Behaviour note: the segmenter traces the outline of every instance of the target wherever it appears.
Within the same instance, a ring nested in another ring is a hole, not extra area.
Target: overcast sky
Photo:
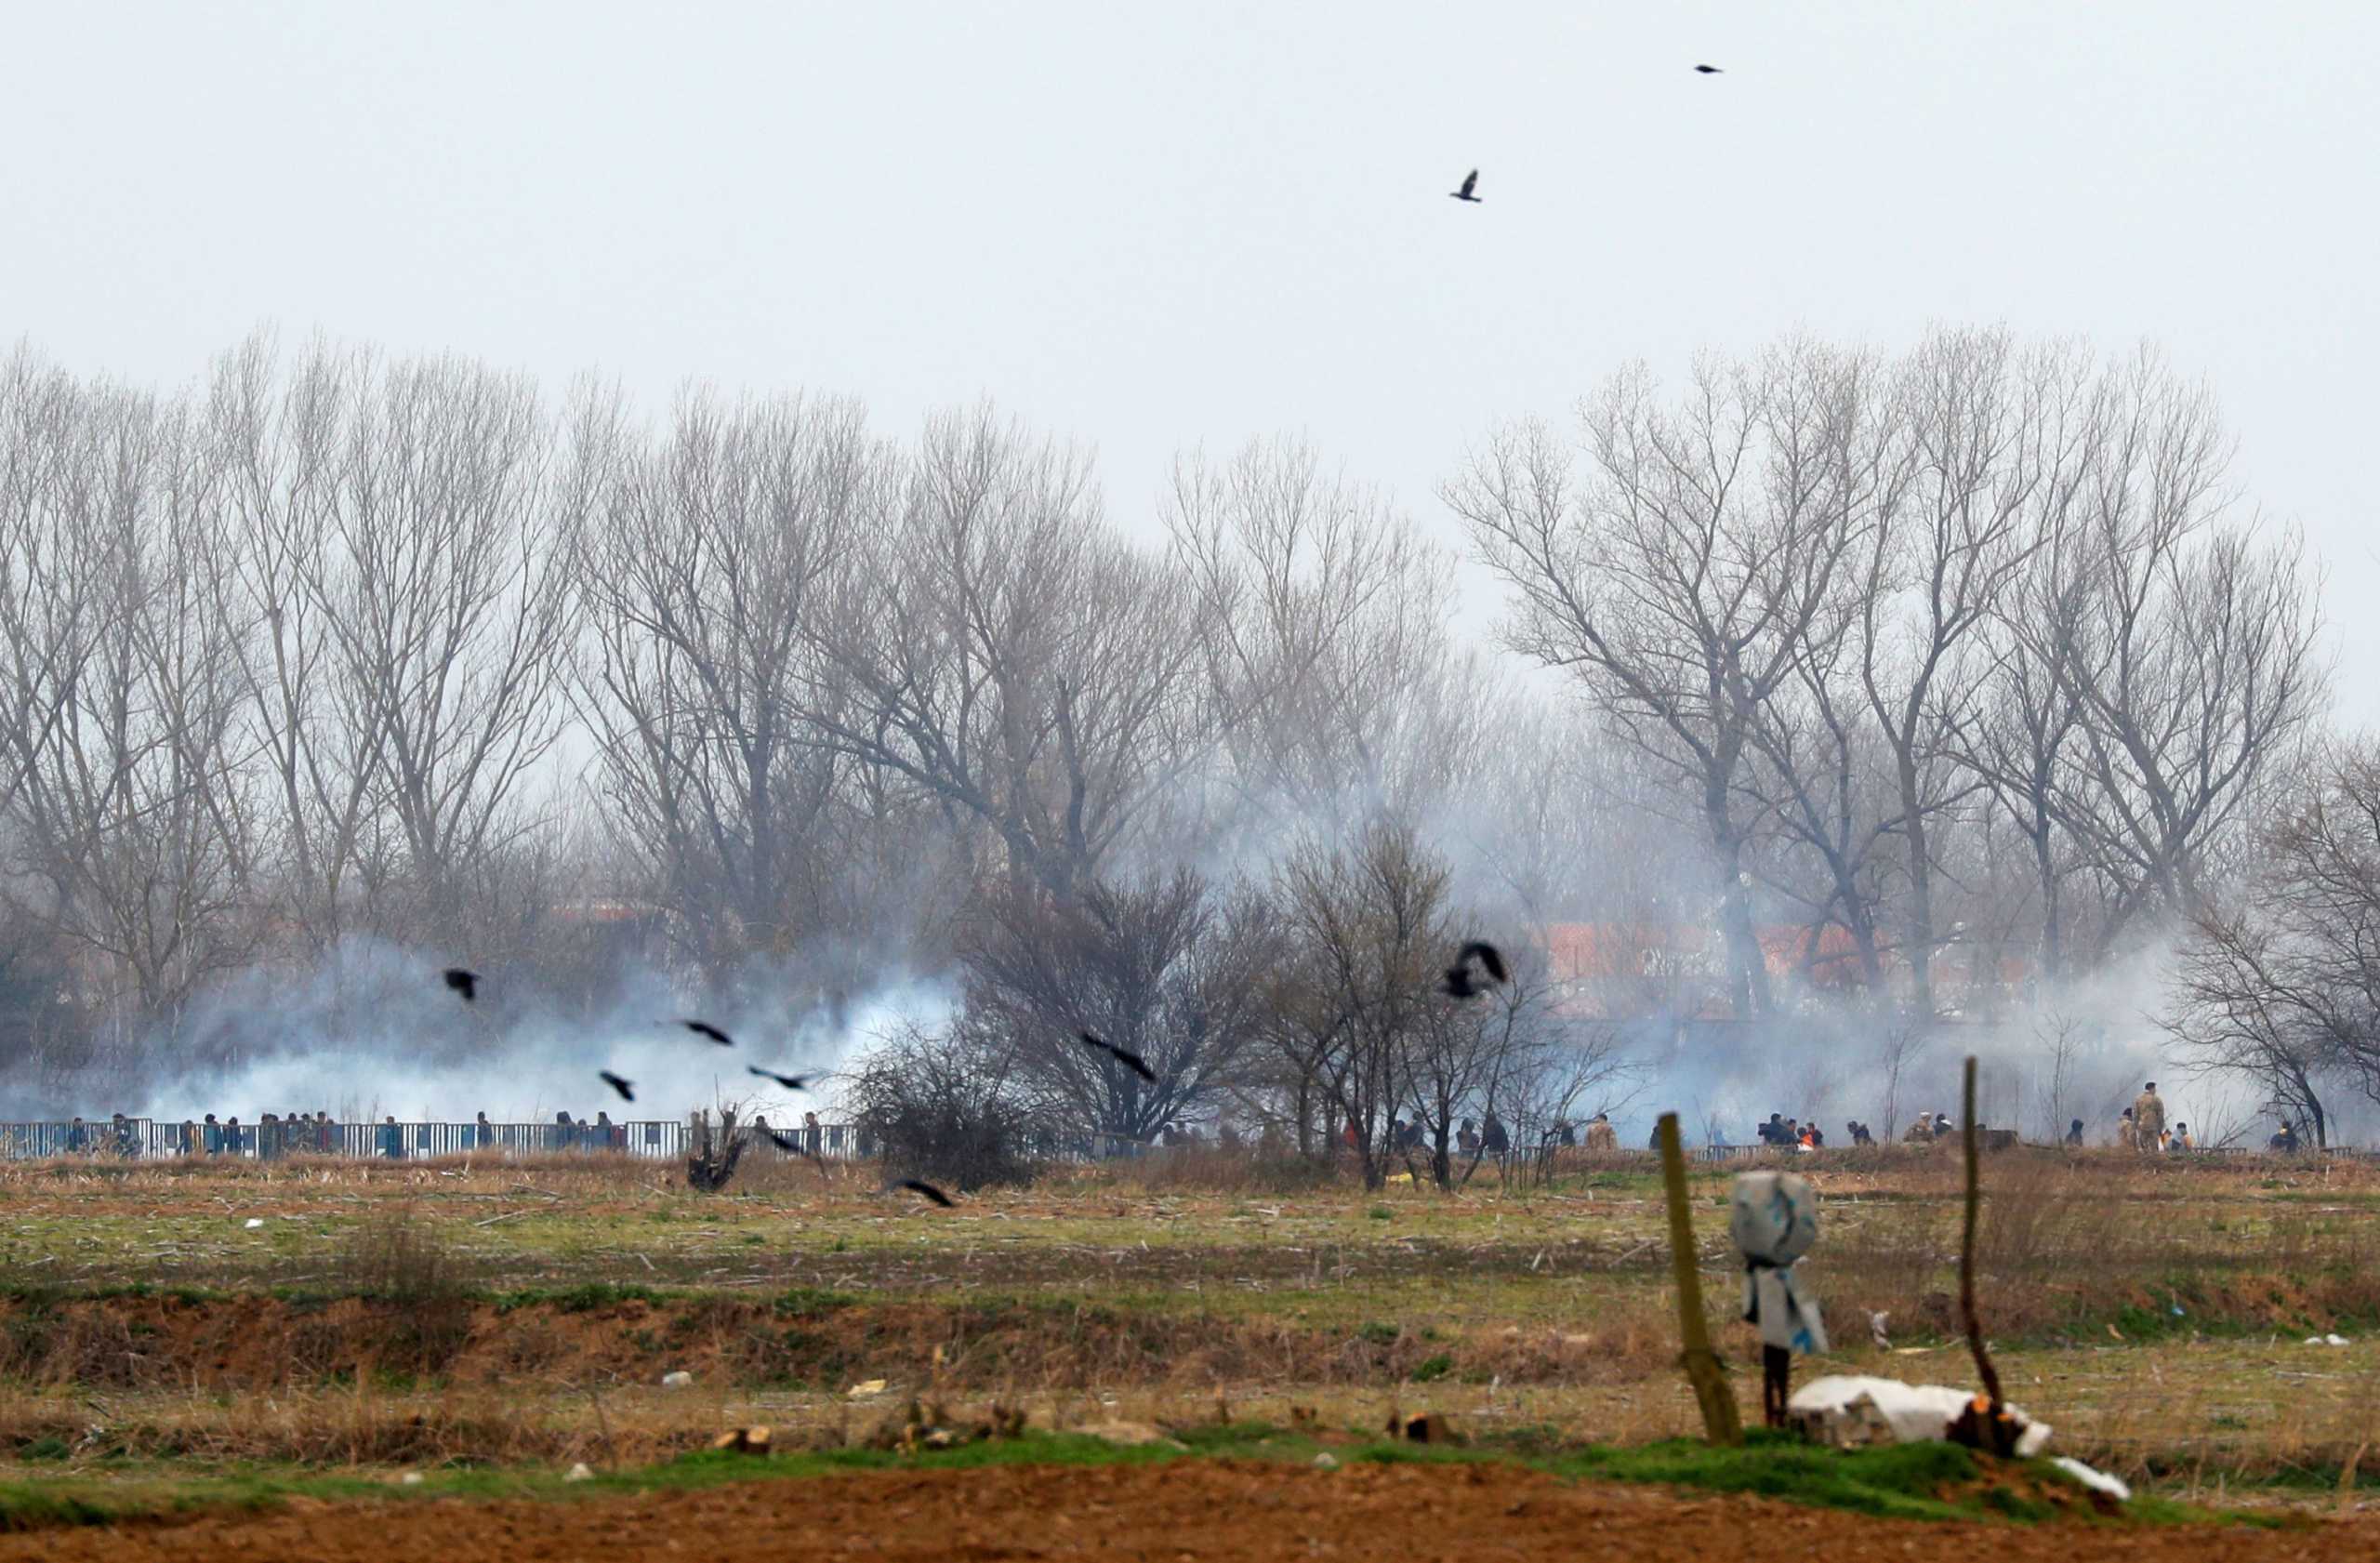
[[[1293,431],[1444,526],[1433,488],[1493,419],[1566,406],[1627,359],[1673,373],[1698,346],[1748,351],[1791,327],[1895,348],[1936,320],[2085,336],[2111,349],[2149,337],[2217,388],[2241,444],[2237,474],[2268,516],[2302,522],[2331,567],[2345,719],[2380,722],[2373,370],[2380,359],[2380,5],[2125,3],[1520,5],[55,5],[16,0],[0,122],[0,336],[21,334],[74,369],[175,385],[260,322],[412,350],[452,349],[561,381],[597,367],[657,406],[683,380],[858,393],[886,430],[906,433],[927,407],[978,398],[1098,447],[1113,515],[1143,523],[1174,449]],[[1445,198],[1475,164],[1484,205]]]

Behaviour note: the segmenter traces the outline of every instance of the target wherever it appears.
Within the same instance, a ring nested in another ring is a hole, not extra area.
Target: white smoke
[[[590,1119],[601,1109],[618,1120],[668,1119],[725,1102],[749,1102],[775,1120],[812,1110],[829,1119],[840,1110],[831,1078],[798,1094],[747,1072],[751,1066],[787,1075],[828,1077],[878,1037],[902,1022],[940,1024],[956,1000],[939,978],[892,975],[857,997],[828,1003],[786,969],[748,968],[720,996],[699,1000],[647,965],[624,967],[600,1007],[565,1006],[537,989],[522,990],[501,971],[483,971],[476,1002],[466,1003],[442,982],[446,957],[369,938],[345,940],[312,967],[253,966],[218,984],[186,1011],[174,1036],[158,1038],[147,1051],[152,1066],[103,1107],[166,1120],[326,1110],[337,1120],[467,1121],[483,1111],[495,1122],[549,1121],[558,1111]],[[737,1045],[723,1049],[677,1024],[696,1017],[731,1034]],[[232,1061],[221,1068],[175,1069],[174,1057],[224,1052]],[[636,1099],[625,1103],[598,1076],[605,1070],[632,1081]]]

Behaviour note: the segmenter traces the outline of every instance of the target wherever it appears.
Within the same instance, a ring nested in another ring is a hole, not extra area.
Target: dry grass
[[[726,1196],[691,1194],[673,1165],[566,1157],[544,1162],[0,1166],[0,1255],[15,1283],[0,1305],[0,1447],[341,1464],[645,1459],[693,1444],[739,1416],[832,1442],[869,1415],[843,1395],[862,1379],[1028,1405],[1043,1422],[1097,1415],[1205,1417],[1220,1394],[1243,1416],[1285,1422],[1293,1404],[1369,1426],[1390,1400],[1440,1406],[1488,1429],[1553,1425],[1562,1437],[1633,1440],[1689,1431],[1695,1412],[1677,1380],[1660,1209],[1645,1159],[1565,1157],[1547,1186],[1365,1192],[1344,1178],[1188,1147],[1126,1165],[1063,1170],[938,1213],[884,1194],[872,1170],[748,1159]],[[2014,1391],[2069,1444],[2132,1471],[2220,1481],[2344,1463],[2371,1418],[2360,1397],[2380,1320],[2379,1169],[2357,1163],[2185,1164],[2021,1152],[1989,1159],[1981,1254],[1986,1317]],[[1894,1148],[1802,1159],[1828,1196],[1826,1234],[1809,1266],[1846,1368],[1962,1382],[1967,1370],[1950,1335],[1958,1172],[1948,1158]],[[1726,1349],[1746,1356],[1721,1207],[1731,1168],[1697,1172],[1696,1211],[1712,1309]],[[1868,1348],[1868,1313],[1889,1312],[1893,1345],[1936,1347],[1913,1358]],[[2334,1328],[2359,1342],[2340,1354],[2293,1343]],[[695,1373],[697,1389],[669,1395],[657,1381],[676,1368]]]

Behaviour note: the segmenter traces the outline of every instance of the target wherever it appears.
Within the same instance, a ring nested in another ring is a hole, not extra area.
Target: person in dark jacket
[[[1510,1147],[1509,1133],[1502,1121],[1491,1108],[1485,1115],[1481,1132],[1482,1149],[1488,1157],[1500,1159],[1508,1154]]]
[[[404,1155],[403,1130],[391,1115],[387,1115],[377,1131],[378,1150],[383,1159],[401,1159]]]
[[[2082,1147],[2084,1143],[2084,1126],[2082,1119],[2075,1119],[2070,1121],[2069,1129],[2063,1143],[2069,1147]]]

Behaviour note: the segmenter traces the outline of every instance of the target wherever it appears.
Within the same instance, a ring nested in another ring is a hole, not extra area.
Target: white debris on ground
[[[1883,1440],[1878,1434],[1888,1434],[1892,1442],[1941,1440],[1973,1397],[1969,1392],[1942,1385],[1914,1385],[1893,1380],[1856,1375],[1830,1375],[1811,1382],[1791,1396],[1787,1411],[1816,1440],[1848,1447]],[[2019,1455],[2030,1458],[2047,1443],[2052,1430],[2011,1404],[2007,1409],[2027,1425],[2016,1445]]]
[[[2324,1345],[2332,1347],[2343,1347],[2351,1344],[2347,1339],[2335,1333],[2332,1333],[2324,1336],[2308,1336],[2304,1343],[2307,1345]]]
[[[2092,1490],[2107,1494],[2121,1502],[2129,1500],[2132,1492],[2127,1484],[2115,1477],[2100,1472],[2071,1457],[2061,1456],[2053,1458],[2051,1464]]]
[[[691,1386],[694,1382],[694,1378],[690,1371],[677,1371],[664,1374],[660,1382],[664,1387],[678,1388]]]
[[[594,1474],[588,1466],[583,1463],[575,1463],[565,1475],[563,1478],[566,1482],[580,1482],[591,1479]]]
[[[855,1399],[868,1397],[883,1393],[887,1386],[887,1380],[876,1379],[854,1384],[846,1392],[848,1397]]]
[[[1832,1375],[1811,1381],[1790,1397],[1787,1410],[1794,1425],[1814,1441],[1849,1449],[1883,1442],[1942,1441],[1974,1396],[1959,1389],[1858,1375]],[[2090,1490],[2124,1502],[2132,1495],[2125,1483],[2069,1457],[2056,1457],[2051,1463]],[[2052,1428],[2029,1417],[2012,1404],[2006,1408],[2025,1426],[2016,1445],[2018,1455],[2035,1457],[2050,1439]]]
[[[250,1217],[244,1224],[245,1229],[251,1230],[261,1228],[265,1224],[264,1219]]]

